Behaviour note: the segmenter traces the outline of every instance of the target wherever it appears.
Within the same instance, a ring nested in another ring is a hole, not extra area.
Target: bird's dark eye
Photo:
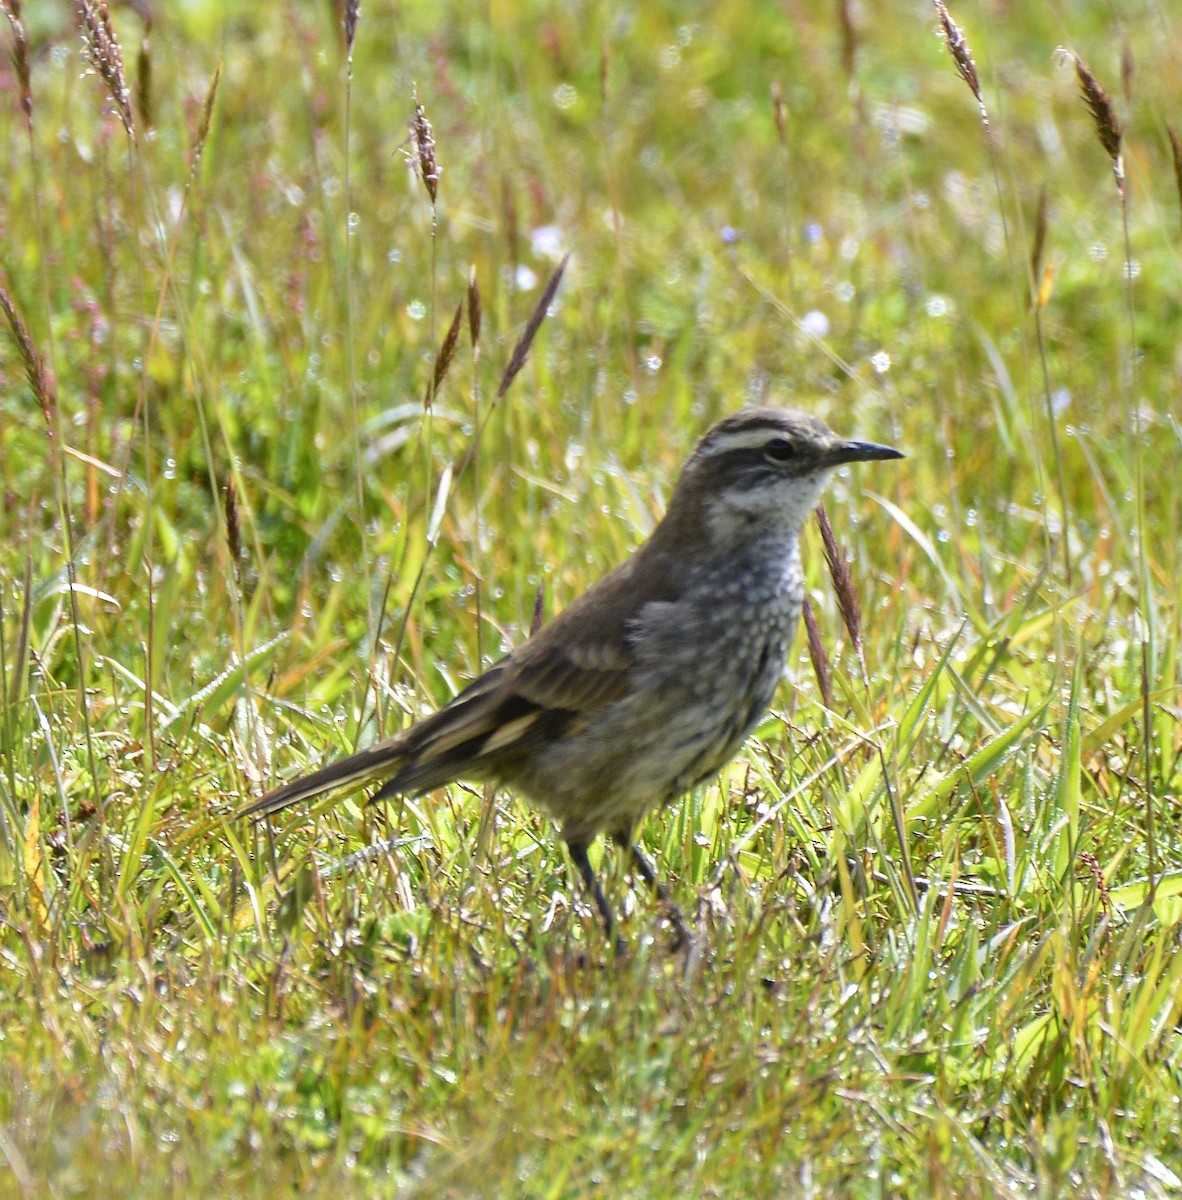
[[[796,449],[792,442],[784,438],[774,438],[766,443],[764,450],[765,458],[774,463],[785,463],[795,456]]]

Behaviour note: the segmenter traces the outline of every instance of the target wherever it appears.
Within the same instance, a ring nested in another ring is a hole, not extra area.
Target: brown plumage
[[[889,447],[840,439],[811,416],[780,408],[751,408],[724,419],[706,434],[685,466],[663,520],[635,553],[440,710],[385,741],[277,788],[244,810],[246,816],[270,814],[334,788],[383,778],[374,798],[425,793],[455,779],[494,780],[524,794],[552,815],[611,935],[614,919],[587,859],[587,848],[601,831],[628,847],[640,875],[657,887],[654,870],[633,843],[634,830],[650,807],[669,802],[718,770],[732,756],[771,702],[804,598],[797,536],[832,470],[847,462],[902,457]]]

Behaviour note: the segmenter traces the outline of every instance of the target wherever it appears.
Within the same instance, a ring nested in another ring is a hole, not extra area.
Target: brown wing
[[[585,726],[600,708],[627,693],[634,654],[631,635],[635,618],[649,603],[668,601],[677,572],[675,562],[666,562],[651,540],[623,565],[607,575],[522,646],[488,670],[442,709],[396,736],[272,791],[239,815],[265,815],[338,787],[388,777],[374,797],[421,793],[458,778],[496,778],[531,751]]]
[[[493,777],[534,748],[564,736],[602,706],[626,692],[626,675],[632,660],[624,638],[567,645],[549,633],[560,624],[555,622],[476,680],[442,709],[393,737],[282,786],[242,810],[239,815],[262,816],[334,789],[390,776],[374,798],[425,792],[462,776],[475,779]]]
[[[631,656],[623,642],[568,645],[542,632],[514,654],[492,668],[446,707],[404,733],[405,762],[373,798],[426,791],[457,778],[495,778],[531,752],[580,728],[604,705],[626,693]]]

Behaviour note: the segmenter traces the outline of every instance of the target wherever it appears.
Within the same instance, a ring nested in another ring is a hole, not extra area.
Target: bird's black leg
[[[570,855],[583,883],[593,900],[601,918],[607,938],[617,953],[623,953],[626,948],[624,940],[617,932],[615,918],[593,869],[588,856],[588,844],[581,842],[568,842],[568,848]]]
[[[675,949],[687,948],[691,943],[691,934],[678,907],[672,899],[667,889],[658,877],[655,867],[629,835],[617,837],[617,842],[628,850],[636,873],[646,882],[666,908],[668,917],[676,935]]]

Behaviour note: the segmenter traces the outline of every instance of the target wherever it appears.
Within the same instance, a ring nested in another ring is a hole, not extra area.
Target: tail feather
[[[407,754],[404,744],[404,738],[400,736],[375,745],[345,758],[331,763],[307,775],[296,779],[275,789],[238,812],[237,817],[260,817],[275,813],[297,803],[335,789],[368,781],[387,774],[405,761]]]

